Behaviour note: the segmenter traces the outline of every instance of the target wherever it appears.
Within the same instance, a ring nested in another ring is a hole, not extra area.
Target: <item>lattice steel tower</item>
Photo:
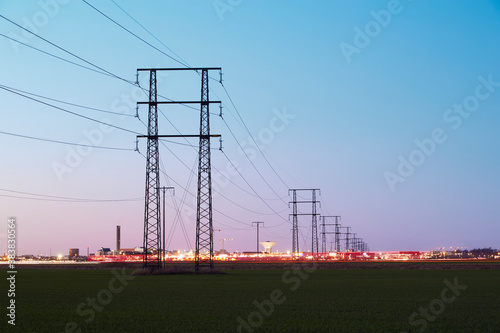
[[[350,249],[350,238],[351,232],[350,234],[351,227],[342,227],[340,228],[344,228],[348,231],[344,234],[346,235],[345,242],[345,252],[349,251]]]
[[[316,199],[316,191],[320,191],[316,189],[313,189],[312,192],[312,254],[317,253],[319,252],[318,247],[318,239],[317,220],[317,204],[319,203]]]
[[[210,130],[209,115],[209,103],[208,70],[203,68],[201,76],[201,104],[200,127],[199,150],[198,181],[197,206],[196,237],[195,268],[197,272],[201,266],[208,266],[211,270],[213,267],[213,240],[212,201],[211,178]]]
[[[291,190],[293,194],[292,195],[292,226],[292,253],[298,253],[299,251],[298,229],[298,221],[297,200],[297,196],[296,191],[298,190]]]
[[[340,252],[340,241],[341,229],[340,231],[341,226],[339,222],[341,218],[340,216],[335,216],[335,248],[336,252]]]
[[[292,224],[292,252],[295,253],[299,252],[298,231],[298,215],[308,215],[312,216],[312,247],[311,249],[312,253],[318,253],[318,241],[317,222],[317,218],[319,214],[317,212],[317,206],[320,202],[316,200],[316,191],[321,191],[318,189],[289,189],[289,193],[292,192],[292,201],[289,203],[292,203],[292,214],[289,214],[293,217]],[[297,201],[297,191],[312,191],[312,201]],[[297,205],[302,203],[312,203],[312,213],[298,213]]]
[[[159,268],[161,264],[160,256],[161,242],[160,205],[159,186],[160,188],[159,167],[158,125],[157,100],[157,93],[156,70],[151,69],[150,75],[148,126],[146,165],[145,211],[144,218],[144,232],[143,245],[144,249],[143,264],[143,268]],[[156,257],[152,254],[157,251]]]
[[[340,223],[339,225],[338,221],[340,218],[340,216],[321,216],[322,220],[322,223],[320,224],[322,228],[321,237],[322,235],[322,251],[323,253],[327,252],[326,247],[327,242],[326,235],[329,234],[334,234],[335,236],[335,247],[337,252],[340,252],[339,247],[340,249],[340,243],[339,237],[340,233],[339,229]],[[326,226],[334,226],[336,231],[332,232],[327,232],[326,230]],[[335,223],[326,223],[326,218],[333,218],[335,219]]]
[[[161,241],[159,179],[159,154],[158,139],[165,137],[199,137],[199,145],[198,185],[197,204],[195,268],[197,272],[201,266],[206,266],[213,269],[213,249],[212,204],[210,147],[210,137],[220,137],[220,135],[210,135],[209,108],[209,103],[222,103],[218,101],[209,101],[208,70],[219,70],[222,79],[221,68],[172,68],[140,69],[136,71],[150,71],[149,102],[140,102],[136,104],[149,104],[148,135],[140,135],[136,137],[148,137],[148,144],[146,174],[146,201],[144,231],[144,246],[145,250],[143,263],[143,267],[150,267],[159,268],[161,264],[160,257],[151,254],[146,250],[161,253]],[[157,84],[156,75],[157,71],[187,71],[201,72],[201,101],[157,101]],[[158,119],[157,104],[201,104],[200,121],[200,135],[158,135]]]

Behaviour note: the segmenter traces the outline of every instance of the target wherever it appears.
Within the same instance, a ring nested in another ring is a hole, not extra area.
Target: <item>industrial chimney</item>
[[[121,249],[121,245],[120,241],[121,243],[120,236],[120,227],[119,224],[116,228],[116,250],[117,254],[119,254]]]

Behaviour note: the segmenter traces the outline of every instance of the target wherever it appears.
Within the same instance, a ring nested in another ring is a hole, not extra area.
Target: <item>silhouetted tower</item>
[[[324,253],[326,252],[327,242],[326,235],[329,234],[334,234],[335,236],[335,242],[336,248],[338,248],[337,244],[339,244],[339,240],[338,240],[340,232],[339,233],[339,228],[340,224],[338,222],[340,216],[321,216],[323,222],[319,225],[322,227],[321,236],[322,234],[322,252]],[[335,226],[335,231],[331,232],[326,231],[326,226]],[[335,223],[326,223],[326,218],[333,218],[335,219]],[[339,252],[339,250],[336,251]]]
[[[339,222],[341,219],[341,217],[339,216],[335,216],[335,248],[336,252],[340,252],[340,240],[341,230],[341,226]]]
[[[211,171],[210,148],[210,137],[220,137],[220,135],[210,135],[209,108],[209,103],[222,103],[218,101],[209,101],[208,70],[220,70],[222,82],[221,68],[159,68],[155,69],[140,69],[136,71],[150,71],[150,79],[149,102],[138,102],[138,104],[149,104],[148,136],[137,136],[148,138],[148,146],[146,174],[146,205],[144,243],[145,250],[143,267],[160,267],[160,256],[152,256],[148,254],[148,248],[160,254],[161,250],[159,195],[159,161],[158,138],[167,137],[199,137],[199,145],[198,182],[197,205],[195,265],[196,272],[202,265],[213,269],[213,244]],[[201,101],[157,101],[156,71],[182,71],[184,70],[201,72]],[[201,104],[200,119],[200,135],[158,135],[158,121],[157,104]]]
[[[292,192],[292,245],[292,253],[298,253],[299,251],[298,229],[298,220],[297,199],[297,195],[296,190],[291,190]]]
[[[150,76],[148,126],[146,164],[146,178],[145,201],[144,228],[143,248],[144,246],[143,265],[144,268],[160,268],[161,264],[159,253],[161,248],[160,204],[159,187],[160,187],[159,168],[158,124],[157,101],[157,89],[156,70],[150,69]],[[158,255],[152,254],[157,251]]]
[[[349,251],[351,246],[350,243],[350,235],[351,235],[350,231],[351,227],[343,227],[347,229],[347,232],[345,233],[346,237],[345,242],[346,240],[346,245],[345,243],[346,249],[344,250]]]
[[[289,189],[289,193],[292,192],[292,198],[293,198],[291,202],[293,206],[291,214],[293,218],[292,223],[292,252],[295,253],[299,252],[298,231],[298,215],[310,215],[312,218],[312,253],[318,253],[318,243],[317,220],[317,216],[321,214],[317,214],[317,205],[321,204],[316,199],[316,193],[320,189]],[[297,201],[297,191],[312,191],[312,201]],[[297,205],[302,203],[308,203],[312,204],[312,213],[298,213]]]
[[[351,248],[354,250],[352,251],[357,251],[357,233],[352,233],[351,236]]]
[[[200,127],[199,150],[198,179],[197,206],[196,237],[195,267],[198,272],[200,266],[208,266],[211,270],[213,267],[213,237],[212,231],[213,227],[212,214],[211,166],[209,110],[209,105],[208,70],[202,70],[201,78],[202,82],[201,87],[201,108]]]
[[[327,246],[326,245],[327,242],[326,237],[326,230],[325,217],[327,216],[322,216],[323,222],[321,225],[322,229],[321,233],[322,243],[322,251],[320,252],[324,253],[327,252],[326,249]]]
[[[312,253],[318,253],[318,241],[317,220],[317,206],[318,202],[316,199],[316,191],[320,191],[316,189],[313,189],[312,192]]]

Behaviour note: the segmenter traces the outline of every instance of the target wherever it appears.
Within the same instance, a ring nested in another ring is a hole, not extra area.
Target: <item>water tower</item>
[[[261,245],[264,246],[264,252],[272,253],[272,247],[278,242],[274,242],[266,241],[264,242],[260,242]]]

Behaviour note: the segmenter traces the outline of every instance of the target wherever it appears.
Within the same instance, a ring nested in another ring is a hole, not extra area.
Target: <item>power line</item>
[[[271,215],[275,213],[266,213],[258,212],[243,206],[237,203],[231,199],[220,192],[216,191],[219,195],[231,203],[241,208],[250,212],[262,215]],[[194,170],[189,168],[172,150],[162,142],[163,146],[168,149],[171,154],[185,167],[191,172],[191,175],[195,174]]]
[[[174,220],[174,224],[171,229],[168,239],[169,239],[167,247],[169,247],[177,224],[180,222],[181,227],[186,243],[191,250],[193,248],[190,241],[189,237],[184,225],[184,220],[181,214],[181,210],[185,204],[186,192],[185,190],[181,199],[181,203],[179,207],[175,196],[173,196],[174,209],[176,210],[176,215]],[[167,186],[170,186],[169,181],[169,177],[166,176],[166,172],[163,172],[166,180]],[[186,186],[188,188],[192,180],[192,175],[191,175]],[[160,156],[160,162],[161,168],[165,169],[165,168],[162,160]],[[196,161],[195,164],[196,166]]]
[[[263,154],[265,154],[269,160],[275,164],[279,169],[293,181],[299,185],[301,183],[295,179],[287,170],[279,165],[272,157],[268,152],[264,151],[263,150]],[[306,186],[302,186],[301,184],[301,187],[305,187]]]
[[[236,168],[234,164],[224,152],[222,151],[225,156],[231,164],[248,186],[252,189],[256,196],[258,198],[266,204],[273,212],[275,214],[279,216],[279,212],[276,212],[253,188],[250,184]],[[242,207],[241,205],[237,204],[222,194],[223,193],[217,192],[224,198],[236,205],[252,212],[265,215],[269,215],[266,213],[262,213],[256,212],[247,208]],[[162,142],[163,146],[166,148],[189,170],[189,167],[175,154]],[[167,118],[163,112],[159,109],[160,112],[176,131],[180,133],[176,126]],[[289,222],[288,220],[284,220],[287,221],[278,225],[272,226],[270,228],[276,227]],[[284,202],[282,198],[278,196],[279,199]],[[195,149],[194,145],[192,149]],[[188,140],[185,138],[186,142]],[[233,184],[240,187],[234,183]],[[276,196],[278,194],[275,192]],[[260,172],[257,170],[256,168],[257,172]],[[233,136],[234,138],[234,133]]]
[[[63,61],[77,66],[97,73],[108,76],[112,77],[116,77],[113,75],[111,75],[105,72],[100,71],[77,63],[63,58],[30,45],[22,42],[18,40],[7,36],[3,34],[0,34],[0,36],[4,37],[8,39],[18,43],[35,50],[45,54]]]
[[[255,196],[255,194],[246,190],[234,182],[230,179],[226,178],[227,179],[234,185],[246,193],[261,199],[261,200],[265,198],[259,196]],[[181,133],[178,129],[163,112],[160,108],[157,109],[161,112],[160,113],[179,134],[181,134]],[[195,146],[189,144],[189,142],[186,137],[184,139],[191,147],[197,151]],[[268,200],[280,200],[284,202],[283,198],[282,197],[278,197],[278,199],[265,199]],[[213,167],[215,171],[220,172],[217,168]],[[145,123],[141,121],[146,127],[147,127]],[[243,177],[240,172],[240,175],[243,179]],[[177,156],[175,158],[179,159]],[[168,148],[167,148],[167,149],[171,150]]]
[[[16,198],[36,200],[53,201],[78,202],[86,203],[105,202],[127,202],[143,200],[143,197],[123,199],[100,199],[78,198],[72,197],[56,196],[36,193],[13,190],[8,189],[0,188],[0,191],[8,192],[12,193],[28,195],[33,196],[40,197],[42,198],[35,198],[23,197],[15,196],[1,195],[0,196],[7,197],[12,197]]]
[[[116,78],[132,84],[134,83],[130,81],[120,77],[96,65],[91,62],[86,60],[67,50],[44,38],[24,27],[18,24],[2,15],[0,15],[0,17],[6,20],[12,24],[33,35],[51,45],[66,53],[71,55],[76,58],[112,76]]]
[[[224,118],[222,118],[224,123],[237,143],[240,148],[243,152],[253,167],[262,179],[266,184],[278,198],[281,198],[274,189],[267,181],[263,176],[259,170],[257,168],[253,162],[243,148],[240,143],[237,139],[233,132],[227,123]],[[286,202],[285,201],[281,199],[282,202],[286,204]]]
[[[221,84],[232,105],[240,119],[243,125],[259,151],[264,158],[267,163],[282,183],[288,188],[290,187],[284,182],[284,181],[271,164],[266,157],[258,144],[245,123],[240,113],[236,107],[224,84],[221,81]]]
[[[99,112],[113,114],[122,116],[135,117],[135,115],[127,114],[120,113],[101,109],[82,105],[63,101],[61,100],[48,97],[41,95],[36,94],[18,89],[11,87],[3,85],[0,85],[0,87],[4,87],[10,89],[14,91],[20,92],[28,95],[37,97],[56,102],[81,108]]]
[[[51,56],[60,60],[74,65],[83,68],[97,73],[115,78],[123,81],[134,86],[138,86],[146,95],[149,90],[144,88],[140,86],[139,82],[136,83],[125,79],[113,74],[108,71],[100,71],[77,63],[58,56],[48,52],[42,50],[27,44],[15,39],[2,34],[0,35],[8,39],[16,42],[38,51],[47,55]],[[180,103],[184,107],[198,111],[196,108],[189,105]],[[160,94],[157,95],[167,100],[171,101],[173,100]],[[56,47],[61,48],[57,44]],[[213,116],[217,114],[211,113]],[[48,42],[54,45],[54,43]]]
[[[239,171],[234,165],[233,163],[225,153],[226,152],[222,151],[223,154],[229,162],[242,178],[246,183],[259,198],[261,198],[261,199],[276,215],[281,217],[278,212],[275,211],[266,201],[262,199],[256,190],[252,187],[248,181],[246,181]],[[282,219],[286,220],[283,218],[282,218]],[[287,222],[289,222],[288,220]]]
[[[159,52],[165,55],[171,59],[177,62],[185,67],[191,67],[187,61],[186,61],[176,53],[158,38],[149,30],[137,20],[123,8],[117,4],[114,0],[111,0],[116,6],[137,24],[151,36],[168,50],[173,53],[176,57],[180,59],[179,61],[171,56],[160,50],[154,46],[130,31],[130,30],[125,28],[100,11],[94,7],[87,3],[90,6],[107,18],[131,34]],[[221,81],[208,75],[208,77],[212,80],[219,82]],[[200,75],[199,71],[195,71],[199,74]]]
[[[178,142],[162,138],[159,138],[159,141],[162,141],[174,144],[185,146],[191,147],[196,149],[196,145],[195,147],[193,144]],[[217,148],[209,148],[212,150],[220,150]]]
[[[101,149],[113,150],[126,151],[134,151],[134,149],[126,148],[113,147],[101,146],[89,145],[76,143],[61,141],[49,139],[46,139],[35,137],[12,133],[1,131],[0,130],[0,134],[1,134],[18,137],[35,140],[39,141],[55,143],[69,145],[77,146],[94,148]]]
[[[122,78],[112,74],[94,69],[63,58],[48,52],[42,50],[27,44],[15,39],[2,34],[0,35],[8,39],[19,43],[33,49],[45,54],[51,56],[60,60],[74,65],[100,74],[119,79],[134,86],[138,86],[146,95],[149,90],[140,86],[139,82],[136,83]],[[198,111],[200,111],[194,107],[186,104],[179,103],[184,107]],[[160,94],[157,95],[167,100],[171,101],[173,100],[169,98]],[[85,108],[93,110],[99,111],[99,109],[86,107],[82,106],[78,106]],[[113,113],[110,111],[102,111],[104,112]],[[65,103],[62,100],[58,102]],[[214,113],[210,113],[213,115],[218,115]],[[45,98],[50,100],[50,98],[44,97]],[[70,103],[66,103],[66,104],[73,105]],[[17,89],[11,88],[15,91]],[[131,114],[126,116],[132,116]],[[31,94],[35,96],[35,94]]]
[[[124,9],[120,6],[113,0],[111,0],[115,5],[129,17],[142,28],[150,35],[167,49],[171,52],[184,63],[184,66],[189,67],[190,67],[190,65],[165,44],[143,25],[139,22]]]
[[[85,0],[82,0],[83,2],[108,19],[109,20],[135,37],[151,47],[178,63],[184,66],[184,67],[188,67],[187,65],[159,49],[134,33],[120,24],[104,13],[89,3]]]
[[[54,105],[37,99],[15,91],[4,87],[5,86],[0,86],[0,90],[1,89],[23,97],[37,102],[45,105],[59,110],[85,119],[92,121],[111,127],[124,131],[135,134],[142,135],[141,133],[130,130],[114,125],[105,122],[86,116],[68,110]]]

